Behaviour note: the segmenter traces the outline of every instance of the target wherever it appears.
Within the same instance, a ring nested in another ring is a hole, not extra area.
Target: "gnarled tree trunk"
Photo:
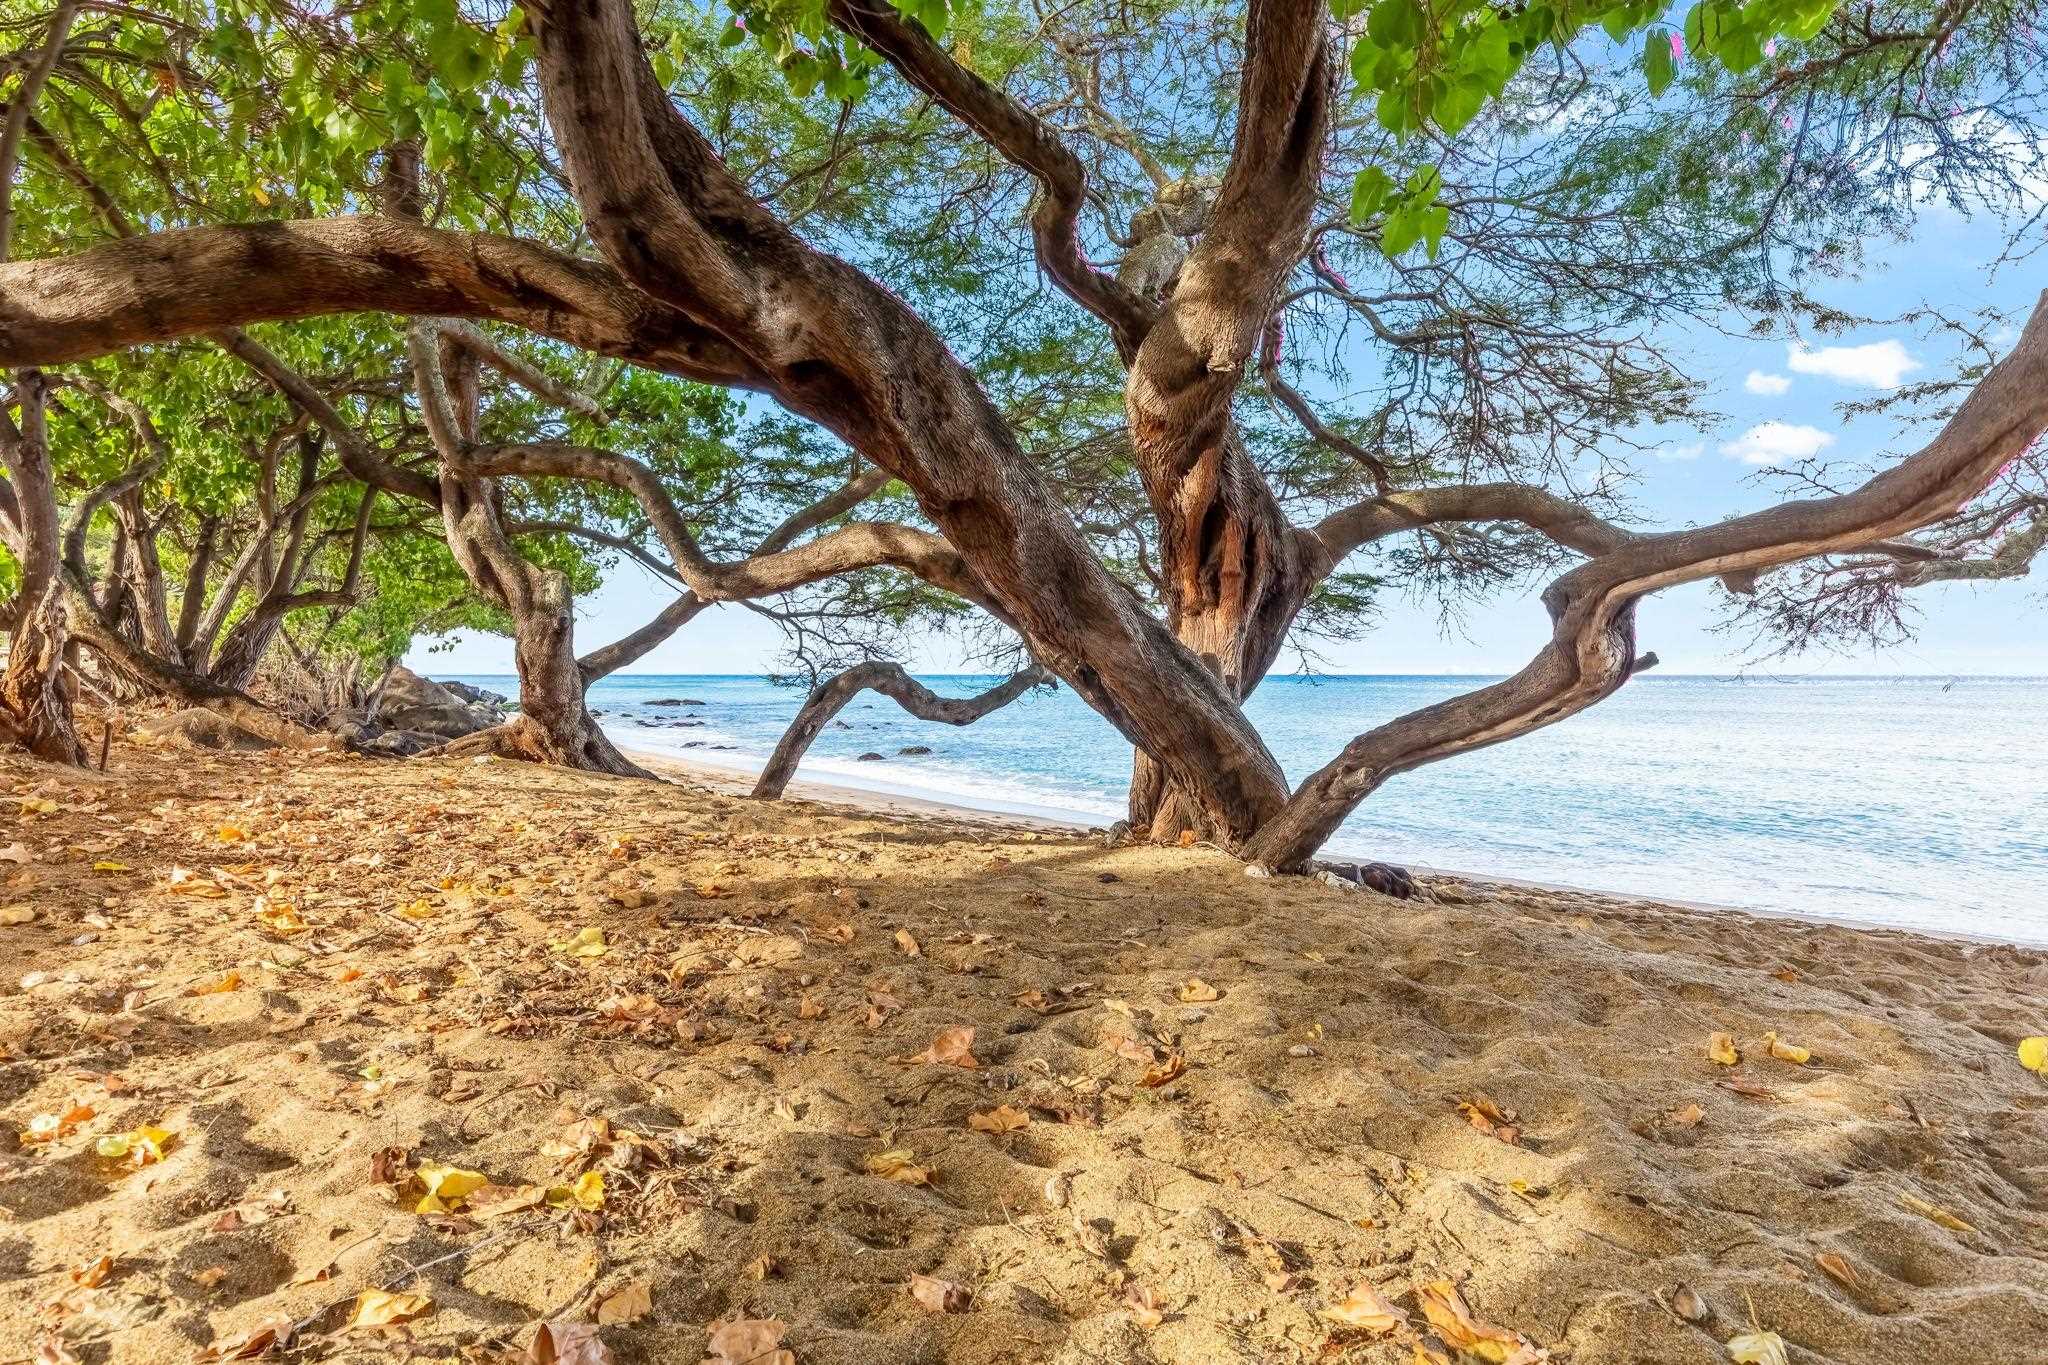
[[[565,574],[519,557],[507,533],[495,483],[470,471],[467,463],[478,421],[477,358],[426,323],[411,328],[408,341],[425,421],[441,457],[439,500],[446,537],[455,559],[474,586],[513,618],[521,714],[507,723],[439,749],[450,754],[487,752],[629,777],[652,778],[652,774],[624,756],[590,715],[585,700],[586,680],[574,651],[573,597]]]
[[[46,409],[49,386],[39,370],[21,370],[13,378],[21,415],[18,424],[0,407],[0,454],[10,479],[18,523],[15,538],[21,576],[18,605],[5,671],[0,671],[0,721],[15,744],[47,760],[76,765],[85,762],[85,750],[77,734],[70,693],[62,676],[68,636],[63,588],[59,574],[62,546],[47,438]]]

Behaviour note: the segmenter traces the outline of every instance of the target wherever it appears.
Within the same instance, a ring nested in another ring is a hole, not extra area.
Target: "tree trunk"
[[[48,384],[39,370],[21,370],[13,376],[22,414],[18,425],[0,408],[0,460],[4,460],[18,508],[20,584],[16,600],[19,605],[6,666],[0,673],[0,721],[13,743],[49,761],[82,765],[87,757],[76,731],[70,694],[62,677],[68,634],[63,591],[59,576],[62,546],[47,438],[46,411]]]
[[[1158,559],[1169,628],[1180,642],[1219,678],[1240,703],[1255,690],[1275,661],[1293,621],[1320,576],[1313,548],[1288,522],[1234,429],[1227,427],[1185,467],[1163,459],[1142,466],[1159,525]],[[1223,834],[1202,816],[1200,806],[1175,789],[1162,765],[1141,749],[1135,755],[1127,816],[1133,833],[1158,842],[1175,843],[1185,830],[1207,839]]]
[[[87,755],[77,733],[69,691],[63,684],[62,669],[68,632],[61,584],[51,581],[23,614],[12,637],[7,667],[0,675],[0,722],[16,745],[48,761],[83,766]]]
[[[874,689],[892,698],[917,719],[962,726],[971,724],[1023,695],[1032,688],[1054,682],[1050,672],[1035,664],[1017,673],[995,687],[969,698],[941,698],[913,679],[899,664],[873,661],[850,668],[816,686],[781,739],[751,794],[757,799],[777,799],[783,794],[802,758],[819,733],[860,691]]]
[[[515,614],[515,660],[519,678],[520,714],[502,725],[438,748],[435,753],[450,755],[487,753],[626,777],[651,778],[655,775],[629,760],[589,714],[585,698],[585,683],[573,647],[573,600],[564,574],[528,565],[534,581]]]
[[[442,460],[439,494],[446,539],[456,561],[475,588],[513,617],[521,715],[508,723],[435,750],[447,754],[486,752],[622,776],[650,778],[654,775],[626,758],[589,714],[585,701],[585,678],[574,651],[573,597],[565,574],[533,564],[518,555],[507,534],[494,483],[464,471],[464,457],[477,426],[479,396],[474,353],[449,342],[430,325],[417,323],[408,336],[423,412]]]

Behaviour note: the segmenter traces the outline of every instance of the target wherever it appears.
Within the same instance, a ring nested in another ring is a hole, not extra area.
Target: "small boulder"
[[[934,751],[928,746],[914,745],[900,748],[898,752],[899,756],[922,756],[929,755]]]
[[[465,702],[496,707],[509,705],[509,698],[493,691],[455,680],[438,680],[438,685]]]
[[[401,666],[392,672],[379,699],[374,721],[390,729],[421,732],[445,739],[462,738],[496,723],[497,718],[487,706],[473,706],[452,691]]]
[[[885,756],[879,752],[870,751],[861,754],[857,756],[857,761],[883,761]]]

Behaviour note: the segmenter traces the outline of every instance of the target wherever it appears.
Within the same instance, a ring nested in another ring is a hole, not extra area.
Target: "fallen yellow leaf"
[[[240,827],[232,824],[222,824],[216,830],[216,838],[223,843],[231,843],[245,841],[249,835]]]
[[[1715,1032],[1710,1036],[1707,1052],[1710,1061],[1726,1066],[1736,1065],[1742,1059],[1732,1035],[1725,1032]]]
[[[426,898],[417,898],[397,908],[396,913],[401,917],[412,920],[424,920],[434,917],[438,911]]]
[[[1764,1040],[1771,1057],[1798,1065],[1807,1064],[1811,1059],[1812,1055],[1809,1049],[1780,1041],[1775,1031],[1769,1031],[1764,1034]]]
[[[605,1188],[602,1175],[594,1170],[584,1173],[573,1185],[549,1187],[545,1201],[552,1207],[567,1207],[573,1205],[588,1210],[595,1210],[603,1207],[605,1200]]]
[[[641,1279],[631,1282],[598,1303],[596,1310],[597,1323],[604,1325],[632,1322],[651,1313],[651,1282]]]
[[[381,1327],[409,1320],[431,1310],[433,1302],[424,1294],[396,1293],[379,1289],[366,1289],[361,1292],[346,1330],[357,1330]]]
[[[425,1192],[414,1208],[419,1214],[444,1213],[460,1206],[467,1196],[489,1183],[488,1178],[479,1172],[431,1162],[422,1162],[414,1174]]]
[[[124,872],[132,870],[127,864],[112,860],[95,861],[91,869],[96,872]]]
[[[568,940],[553,945],[566,955],[581,958],[593,958],[602,956],[610,950],[602,930],[596,927],[584,927]]]
[[[1731,1360],[1742,1365],[1788,1365],[1787,1348],[1782,1338],[1776,1332],[1756,1331],[1732,1338],[1726,1344],[1726,1349]]]
[[[1178,989],[1178,997],[1182,1002],[1194,1004],[1216,1002],[1221,995],[1215,987],[1198,977],[1191,977]]]
[[[212,981],[195,984],[186,993],[190,996],[200,996],[231,992],[239,989],[243,982],[238,971],[230,970]]]
[[[900,929],[896,932],[895,941],[900,949],[906,956],[917,957],[922,955],[921,946],[915,936],[906,929]]]
[[[151,1125],[143,1125],[126,1133],[110,1135],[100,1138],[95,1145],[95,1150],[100,1157],[110,1160],[126,1160],[136,1168],[161,1161],[168,1144],[174,1140],[174,1133]]]

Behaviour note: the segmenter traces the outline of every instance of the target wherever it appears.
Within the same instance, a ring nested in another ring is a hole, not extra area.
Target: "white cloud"
[[[1669,462],[1691,461],[1699,457],[1704,451],[1704,442],[1694,442],[1685,444],[1666,446],[1658,449],[1655,454],[1659,460]]]
[[[1835,437],[1829,433],[1808,425],[1769,421],[1749,428],[1737,440],[1720,446],[1722,453],[1750,464],[1773,465],[1809,459],[1834,443]]]
[[[1757,370],[1751,370],[1744,381],[1744,389],[1751,394],[1773,396],[1782,395],[1790,389],[1792,381],[1789,377]]]
[[[1842,383],[1885,389],[1898,388],[1906,374],[1921,367],[1921,363],[1910,355],[1898,340],[1888,339],[1881,342],[1851,347],[1827,347],[1811,350],[1799,345],[1788,345],[1787,365],[1793,372],[1824,376]]]

